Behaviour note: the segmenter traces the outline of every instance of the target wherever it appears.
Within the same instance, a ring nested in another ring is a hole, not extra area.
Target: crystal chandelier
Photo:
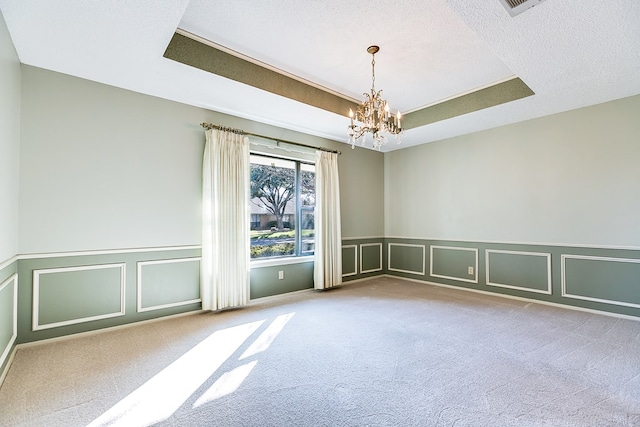
[[[372,55],[372,83],[370,93],[364,93],[364,100],[355,113],[351,109],[349,110],[350,124],[348,132],[349,139],[353,149],[356,143],[364,146],[366,142],[366,135],[371,132],[373,148],[379,150],[387,141],[387,135],[394,135],[399,142],[404,133],[401,126],[401,113],[398,111],[396,115],[391,115],[389,103],[382,98],[382,90],[378,91],[375,90],[375,54],[381,49],[376,45],[368,47],[367,52]]]

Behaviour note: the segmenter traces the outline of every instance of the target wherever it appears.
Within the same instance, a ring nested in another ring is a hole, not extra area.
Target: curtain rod
[[[262,138],[271,140],[277,143],[281,142],[283,143],[319,150],[334,153],[341,155],[340,151],[300,143],[296,142],[279,139],[267,136],[243,131],[243,130],[226,127],[209,123],[204,122],[200,125],[206,129],[215,129],[234,133]]]

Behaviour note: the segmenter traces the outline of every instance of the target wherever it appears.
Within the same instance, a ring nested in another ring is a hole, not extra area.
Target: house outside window
[[[256,154],[251,154],[251,198],[250,202],[251,216],[251,259],[257,259],[314,255],[315,168],[313,164],[302,161]]]

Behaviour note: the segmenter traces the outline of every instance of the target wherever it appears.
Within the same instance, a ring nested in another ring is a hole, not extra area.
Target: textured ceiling
[[[347,117],[162,57],[176,31],[188,32],[233,52],[350,100],[359,100],[371,84],[371,57],[365,50],[372,43],[382,47],[376,58],[376,88],[381,89],[393,108],[409,113],[519,76],[536,95],[409,129],[402,145],[388,144],[382,151],[402,148],[629,96],[640,94],[640,2],[628,0],[548,0],[512,18],[498,0],[357,0],[353,1],[325,0],[259,2],[247,0],[224,1],[196,0],[152,1],[0,0],[1,10],[22,63],[28,64],[144,93],[345,142]]]

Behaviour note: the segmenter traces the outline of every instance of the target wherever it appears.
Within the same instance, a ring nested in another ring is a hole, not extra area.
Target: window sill
[[[258,268],[275,266],[293,264],[306,263],[314,261],[314,255],[310,256],[288,257],[259,260],[252,260],[250,263],[251,268]]]

